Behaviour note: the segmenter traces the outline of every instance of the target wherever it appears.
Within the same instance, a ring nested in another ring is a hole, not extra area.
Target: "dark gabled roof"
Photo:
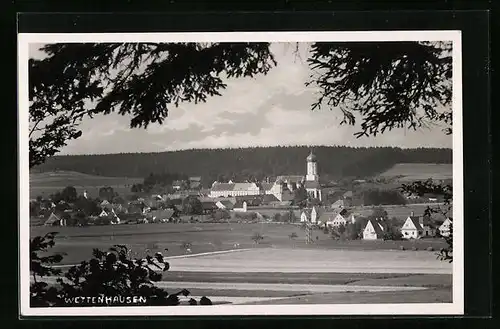
[[[216,183],[212,186],[211,190],[214,191],[232,191],[234,188],[235,184],[233,183]]]
[[[231,209],[235,206],[234,205],[231,201],[227,200],[221,200],[217,202],[221,203],[225,208],[229,209]]]
[[[263,196],[262,199],[263,202],[278,202],[279,200],[275,195],[271,194],[267,194]]]
[[[423,230],[422,226],[420,224],[419,220],[419,216],[409,216],[408,218],[410,219],[417,230]]]
[[[430,228],[436,228],[439,226],[437,222],[433,221],[429,216],[421,216],[423,217],[417,216],[409,216],[410,219],[413,223],[417,230],[423,230],[422,224],[424,226],[432,227]]]
[[[241,201],[241,202],[246,201],[248,206],[253,205],[259,205],[262,201],[262,195],[247,195],[243,196],[236,196],[234,197],[236,202]]]

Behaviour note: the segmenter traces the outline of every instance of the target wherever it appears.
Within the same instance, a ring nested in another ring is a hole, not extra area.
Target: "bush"
[[[259,244],[261,240],[265,239],[264,238],[260,233],[256,232],[252,235],[251,239],[254,241],[255,244]]]
[[[399,249],[404,251],[405,250],[406,250],[404,246],[401,245],[399,248]]]
[[[106,252],[97,249],[93,249],[93,257],[88,261],[83,261],[79,265],[71,267],[65,275],[61,277],[61,270],[51,267],[64,259],[61,254],[40,257],[40,252],[44,253],[55,245],[54,238],[57,232],[51,232],[42,237],[38,236],[30,240],[31,270],[33,281],[30,287],[30,303],[32,307],[68,306],[65,300],[83,296],[88,297],[114,296],[123,298],[137,296],[146,297],[146,306],[171,306],[180,304],[179,296],[189,296],[190,292],[184,289],[176,293],[170,294],[165,290],[154,285],[162,279],[162,273],[169,270],[170,266],[164,259],[163,255],[159,252],[142,258],[130,258],[131,251],[125,245],[115,245]],[[42,280],[44,276],[56,276],[57,285],[50,286]],[[212,304],[208,298],[204,297],[200,301],[200,305],[208,305]],[[196,301],[192,298],[188,304],[196,305]],[[78,306],[86,306],[86,304],[78,304]],[[125,304],[131,306],[135,304]]]
[[[430,246],[429,248],[428,246],[426,250],[429,251],[434,251],[434,248]]]
[[[412,249],[412,251],[418,251],[418,248],[415,246],[413,246]]]

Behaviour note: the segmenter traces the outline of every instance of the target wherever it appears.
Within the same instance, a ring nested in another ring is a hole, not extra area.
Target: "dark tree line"
[[[268,176],[293,174],[304,175],[306,170],[306,158],[310,151],[310,147],[302,146],[300,147],[268,147],[212,150],[206,149],[156,153],[129,153],[102,155],[77,155],[53,157],[34,169],[40,171],[69,170],[106,176],[137,177],[145,177],[144,185],[168,184],[177,179],[186,179],[188,175],[203,177],[203,186],[209,186],[213,181],[244,180],[261,180]],[[452,149],[403,149],[391,147],[357,148],[338,146],[329,147],[324,146],[313,148],[317,156],[319,173],[325,179],[335,179],[343,176],[370,177],[388,169],[397,163],[407,162],[412,163],[452,163]]]

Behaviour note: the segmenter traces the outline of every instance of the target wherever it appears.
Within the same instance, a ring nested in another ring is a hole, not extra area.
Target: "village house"
[[[349,213],[346,209],[341,209],[343,210],[338,211],[333,213],[336,214],[333,218],[334,219],[330,219],[326,222],[328,226],[338,227],[342,225],[342,226],[346,226],[349,223],[355,224],[355,219],[354,215]]]
[[[213,198],[220,197],[231,197],[253,195],[261,195],[261,188],[255,183],[244,182],[242,183],[237,183],[230,181],[227,183],[220,183],[216,181],[212,185],[209,196]]]
[[[444,222],[440,225],[438,229],[441,236],[446,237],[448,237],[450,234],[452,226],[452,219],[450,218],[446,218]]]
[[[402,227],[401,232],[404,239],[418,239],[424,237],[431,237],[436,235],[436,230],[435,226],[432,221],[428,216],[414,216],[413,211],[410,216],[406,220]]]
[[[324,210],[321,208],[315,206],[311,208],[313,209],[304,209],[301,214],[300,217],[300,221],[303,222],[309,222],[313,224],[320,224],[320,217],[324,215]]]
[[[233,211],[238,212],[247,212],[247,203],[248,202],[239,200],[234,204]]]
[[[66,220],[60,218],[53,213],[52,212],[46,221],[45,221],[44,225],[47,226],[66,226]]]
[[[303,223],[308,222],[311,214],[311,210],[309,209],[303,209],[300,216],[300,222]]]
[[[382,224],[378,221],[374,219],[369,219],[364,229],[363,230],[363,239],[366,240],[373,240],[382,239],[384,234],[384,230]]]

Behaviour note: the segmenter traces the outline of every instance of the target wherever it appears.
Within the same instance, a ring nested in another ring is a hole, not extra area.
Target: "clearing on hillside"
[[[129,193],[133,184],[142,183],[143,178],[110,177],[93,175],[70,171],[58,171],[56,172],[30,173],[30,193],[31,197],[44,196],[57,192],[68,186],[72,186],[76,188],[77,191],[80,195],[85,190],[87,190],[88,194],[93,197],[97,197],[99,188],[106,186],[110,186],[121,195]]]
[[[435,180],[443,180],[452,179],[453,175],[452,164],[443,164],[421,163],[400,163],[395,165],[386,171],[380,174],[379,173],[379,177],[394,179],[401,181],[410,181],[425,180],[431,178]]]

